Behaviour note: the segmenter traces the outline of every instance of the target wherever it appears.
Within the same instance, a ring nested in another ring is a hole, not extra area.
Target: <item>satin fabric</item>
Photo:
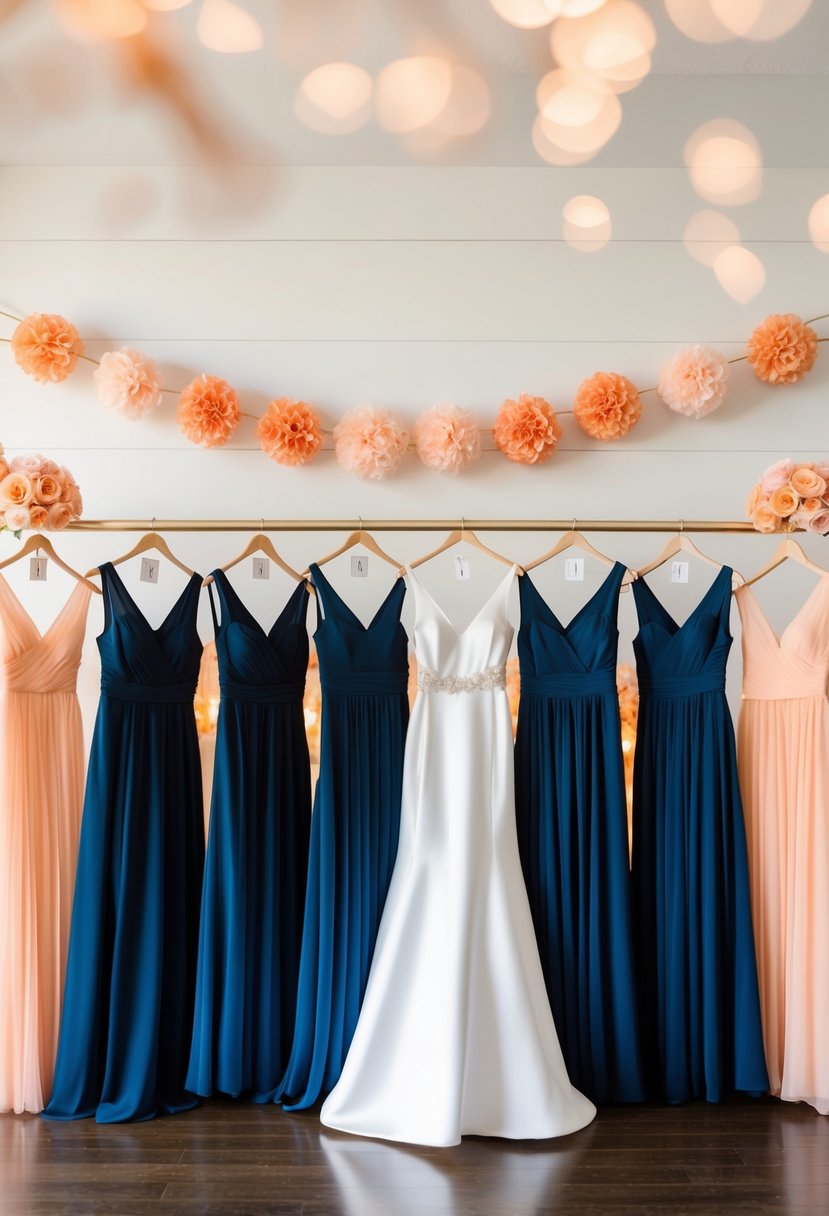
[[[50,1095],[57,1047],[82,804],[84,771],[82,725],[76,687],[91,591],[79,582],[49,628],[42,634],[4,578],[0,577],[0,1111],[39,1112]]]
[[[565,627],[525,573],[520,579],[521,623],[518,635],[521,687],[515,750],[516,802],[519,848],[551,1007],[570,1079],[576,1087],[597,1103],[642,1101],[645,1095],[641,1070],[632,932],[626,795],[616,679],[618,599],[625,566],[617,562],[597,591]]]
[[[311,812],[310,766],[302,703],[309,648],[305,619],[309,595],[306,582],[300,582],[267,633],[249,612],[222,570],[215,570],[209,590],[216,635],[221,697],[217,728],[209,833],[202,898],[193,1040],[186,1088],[205,1097],[216,1091],[262,1103],[272,1100],[287,1063],[293,1035]],[[219,621],[213,597],[215,588],[222,616]]]
[[[64,1001],[53,1093],[43,1116],[54,1120],[94,1116],[99,1123],[141,1120],[190,1108],[198,1101],[184,1087],[192,1028],[204,838],[200,764],[193,703],[202,646],[195,626],[201,576],[194,574],[159,629],[152,629],[110,563],[100,567],[106,621],[98,642],[102,665],[101,697],[93,735],[83,812]]]
[[[511,716],[504,686],[418,693],[407,740],[399,850],[361,1015],[340,1080],[323,1105],[320,1118],[328,1127],[365,1136],[436,1146],[456,1145],[464,1133],[524,1139],[564,1135],[588,1124],[596,1114],[593,1104],[570,1085],[549,1007],[519,860],[515,826]],[[459,634],[411,570],[407,572],[415,603],[414,639],[419,671],[464,681],[505,665],[513,634],[506,612],[514,567],[465,630]]]
[[[768,1089],[762,1038],[742,806],[737,773],[734,734],[725,694],[725,667],[732,639],[729,629],[732,570],[724,565],[695,609],[680,627],[641,577],[633,583],[640,628],[634,641],[640,693],[633,789],[633,880],[641,1010],[641,1030],[646,1079],[653,1096],[677,1103],[700,1097],[716,1103],[735,1090],[758,1094]]]
[[[738,760],[746,817],[749,865],[766,1056],[771,1092],[788,1101],[806,1101],[823,1114],[829,1113],[829,820],[829,703],[826,696],[829,673],[829,576],[823,576],[789,626],[777,637],[750,587],[740,588],[736,595],[743,625],[743,695],[738,727]]]
[[[294,1036],[290,1059],[276,1097],[286,1109],[305,1109],[327,1093],[338,1079],[356,1026],[397,848],[405,737],[408,720],[408,639],[399,618],[406,587],[403,579],[397,579],[369,625],[365,627],[313,563],[310,570],[321,616],[314,636],[319,658],[322,696],[320,771],[315,792]]]

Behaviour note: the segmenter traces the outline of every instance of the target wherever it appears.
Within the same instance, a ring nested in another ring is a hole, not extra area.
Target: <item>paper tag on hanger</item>
[[[152,558],[142,557],[141,564],[140,581],[154,584],[158,582],[159,572],[159,560]]]
[[[34,556],[30,558],[30,581],[47,581],[47,570],[48,558],[41,556]]]
[[[455,566],[456,578],[459,580],[467,580],[471,578],[471,564],[469,558],[459,555],[455,555]]]
[[[584,581],[584,559],[580,557],[575,558],[566,558],[564,563],[565,575],[565,581]]]
[[[270,576],[270,559],[266,557],[254,556],[252,559],[252,577],[256,580],[267,580]]]
[[[686,561],[673,561],[671,564],[671,583],[688,583],[689,579],[689,563]]]
[[[350,569],[351,577],[367,577],[368,569],[368,557],[365,555],[352,555],[350,561]]]

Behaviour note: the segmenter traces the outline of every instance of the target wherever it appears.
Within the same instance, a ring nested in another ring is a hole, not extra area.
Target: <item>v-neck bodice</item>
[[[597,590],[576,613],[566,626],[562,623],[526,573],[520,578],[521,622],[518,638],[522,693],[542,692],[548,695],[572,695],[605,692],[616,693],[615,673],[618,643],[617,614],[619,592],[626,567],[617,561]]]
[[[360,696],[364,693],[398,693],[406,691],[408,679],[408,638],[399,618],[407,585],[401,577],[396,580],[368,625],[364,625],[331,585],[317,564],[311,564],[310,571],[320,610],[320,618],[314,637],[319,657],[321,683],[324,691]]]
[[[0,576],[0,687],[10,692],[27,692],[36,693],[63,692],[74,693],[81,656],[91,592],[90,588],[78,581],[58,614],[42,634],[5,579]]]
[[[729,627],[732,569],[723,565],[706,592],[682,625],[677,624],[642,577],[634,580],[633,589],[639,620],[639,631],[633,643],[641,692],[664,696],[687,696],[699,693],[724,690],[726,664],[732,640]]]
[[[829,575],[823,575],[801,608],[779,636],[772,627],[750,585],[739,588],[736,596],[742,622],[743,676],[743,698],[760,700],[786,700],[804,697],[826,697],[829,677]]]
[[[192,701],[195,694],[202,648],[196,625],[201,576],[194,573],[158,628],[152,628],[110,562],[100,566],[105,614],[104,630],[97,639],[102,665],[102,695],[139,702]]]
[[[209,590],[215,633],[222,696],[245,700],[271,700],[302,698],[309,655],[309,645],[305,620],[307,611],[308,589],[304,580],[299,582],[269,630],[265,630],[248,609],[222,570],[215,570]],[[214,586],[220,604],[221,618],[217,615],[214,597]]]

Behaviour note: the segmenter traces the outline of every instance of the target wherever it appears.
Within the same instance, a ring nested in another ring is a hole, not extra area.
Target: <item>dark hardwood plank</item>
[[[323,1130],[314,1111],[291,1116],[277,1109],[216,1100],[182,1116],[135,1125],[99,1126],[90,1120],[60,1125],[26,1117],[0,1116],[0,1216],[201,1216],[704,1216],[810,1216],[829,1211],[829,1121],[807,1108],[767,1100],[668,1108],[656,1106],[605,1109],[585,1131],[556,1141],[510,1142],[470,1137],[453,1149],[421,1148],[367,1140]]]

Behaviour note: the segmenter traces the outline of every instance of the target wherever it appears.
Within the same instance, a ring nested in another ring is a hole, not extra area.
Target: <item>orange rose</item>
[[[65,528],[71,521],[73,517],[73,513],[68,504],[59,501],[48,508],[48,528],[54,530],[59,530]]]
[[[763,497],[761,486],[757,482],[752,490],[747,503],[746,512],[748,516],[751,516],[756,508],[760,503]]]
[[[27,474],[20,472],[8,473],[0,484],[0,503],[4,508],[25,506],[33,499],[33,487],[31,479]]]
[[[801,498],[820,497],[825,493],[826,485],[824,478],[813,469],[806,466],[800,466],[791,474],[790,483],[793,489]]]
[[[4,459],[0,458],[0,481],[1,483],[10,472],[9,466]]]
[[[806,515],[810,515],[822,510],[825,505],[821,497],[816,496],[803,499],[800,506],[800,512]]]
[[[57,501],[63,496],[63,489],[59,477],[49,472],[35,479],[34,486],[34,497],[40,504],[48,506]]]
[[[773,491],[769,498],[769,506],[774,514],[782,518],[787,518],[795,512],[799,505],[799,496],[790,485],[785,485]]]
[[[47,509],[43,506],[36,503],[31,506],[29,514],[30,516],[30,526],[36,529],[40,529],[46,526],[48,515]]]
[[[779,517],[772,511],[767,502],[761,502],[755,509],[751,517],[751,522],[756,530],[763,533],[771,533],[779,531],[780,521]]]

